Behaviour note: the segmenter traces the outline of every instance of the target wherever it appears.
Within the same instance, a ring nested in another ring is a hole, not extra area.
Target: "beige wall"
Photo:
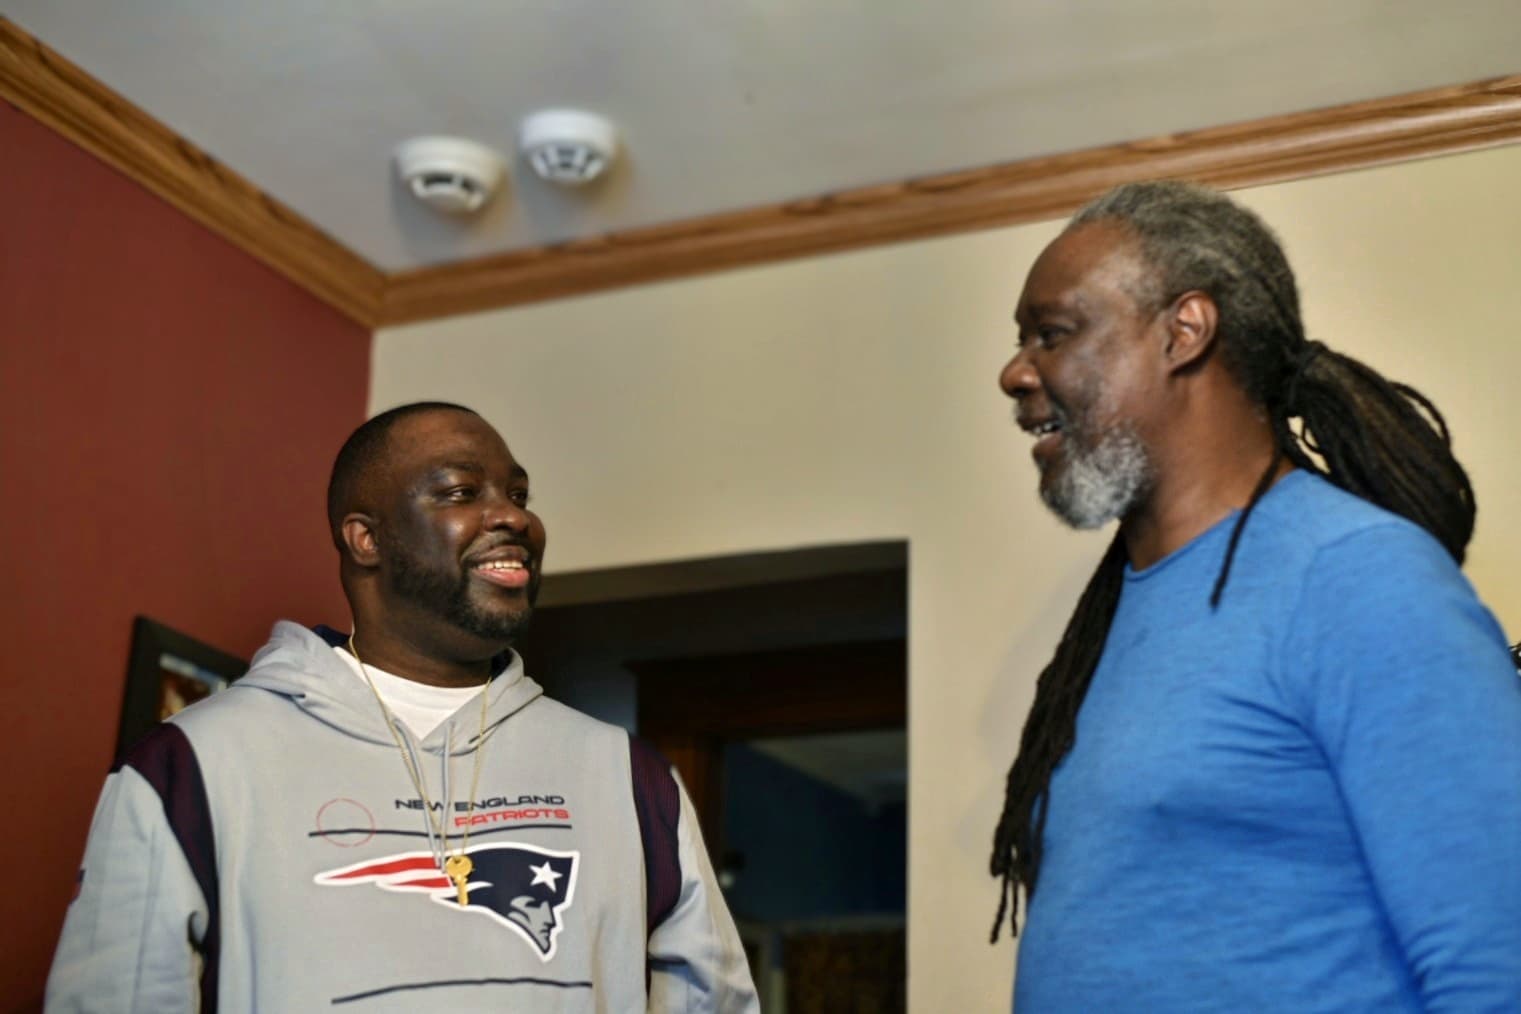
[[[1028,264],[1059,227],[1052,223],[890,247],[390,330],[376,336],[371,409],[430,396],[474,405],[500,427],[533,474],[535,496],[551,530],[550,565],[565,570],[886,537],[910,540],[910,999],[913,1012],[1006,1010],[1014,947],[985,944],[997,897],[986,870],[991,828],[1033,682],[1106,538],[1068,533],[1037,504],[1027,440],[1015,430],[994,378],[1012,346],[1010,312]],[[1503,621],[1521,628],[1521,536],[1510,522],[1521,507],[1521,396],[1511,378],[1521,373],[1521,147],[1243,192],[1281,233],[1301,279],[1311,334],[1423,389],[1447,411],[1482,504],[1469,573]]]

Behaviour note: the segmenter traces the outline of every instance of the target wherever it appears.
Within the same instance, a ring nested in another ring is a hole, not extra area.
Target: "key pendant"
[[[454,884],[458,893],[458,903],[462,906],[468,906],[468,897],[467,884],[469,876],[473,869],[473,861],[465,854],[456,854],[446,857],[444,865],[444,871],[446,875]]]

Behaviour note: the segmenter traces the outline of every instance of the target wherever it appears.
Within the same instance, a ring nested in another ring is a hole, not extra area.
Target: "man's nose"
[[[485,522],[488,528],[504,528],[516,532],[526,531],[530,524],[530,517],[525,507],[519,504],[510,496],[489,497],[485,505]]]
[[[999,376],[999,385],[1005,394],[1017,400],[1039,389],[1040,385],[1039,376],[1032,363],[1027,349],[1020,349],[1004,367]]]

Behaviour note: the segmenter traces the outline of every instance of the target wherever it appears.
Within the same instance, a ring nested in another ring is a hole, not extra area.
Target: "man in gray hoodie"
[[[329,518],[355,623],[351,636],[281,621],[245,676],[226,691],[178,714],[128,751],[106,782],[48,985],[48,1011],[300,1011],[337,1006],[367,1011],[754,1012],[758,1009],[743,951],[711,870],[690,803],[667,764],[639,740],[545,698],[510,646],[532,612],[545,544],[544,526],[528,507],[528,476],[498,434],[472,410],[441,403],[417,403],[383,413],[356,430],[337,457],[329,490]]]

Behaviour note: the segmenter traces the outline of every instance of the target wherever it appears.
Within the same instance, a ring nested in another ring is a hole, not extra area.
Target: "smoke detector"
[[[610,121],[594,113],[567,109],[553,109],[533,113],[524,119],[519,129],[519,148],[538,176],[553,183],[572,186],[584,185],[602,175],[616,156],[618,147],[617,131]]]
[[[504,158],[494,149],[467,139],[437,136],[412,138],[396,148],[395,161],[399,175],[415,197],[437,210],[451,214],[470,214],[483,206],[500,184],[505,170]]]

